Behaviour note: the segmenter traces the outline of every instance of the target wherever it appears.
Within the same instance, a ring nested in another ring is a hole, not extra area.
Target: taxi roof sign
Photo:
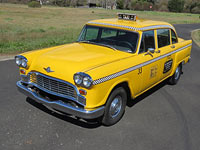
[[[122,13],[118,13],[118,19],[127,20],[137,21],[136,20],[136,16],[137,18],[136,14]]]

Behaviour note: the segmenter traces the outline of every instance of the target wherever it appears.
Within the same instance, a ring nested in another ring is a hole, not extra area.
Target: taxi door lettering
[[[142,68],[139,68],[138,71],[138,75],[142,73]]]
[[[158,65],[157,67],[157,65],[152,67],[151,66],[150,73],[150,78],[153,78],[157,76]]]

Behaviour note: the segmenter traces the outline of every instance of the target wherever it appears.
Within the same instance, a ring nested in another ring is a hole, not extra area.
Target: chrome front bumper
[[[37,93],[26,87],[27,86],[22,85],[21,81],[18,81],[16,84],[18,88],[18,90],[27,96],[39,103],[44,104],[42,105],[47,106],[57,110],[60,111],[76,116],[81,118],[88,119],[92,119],[97,118],[103,115],[104,113],[104,109],[105,107],[103,106],[91,111],[86,110],[82,108],[80,108],[74,107],[63,102],[58,100],[59,101],[50,101],[42,97]]]

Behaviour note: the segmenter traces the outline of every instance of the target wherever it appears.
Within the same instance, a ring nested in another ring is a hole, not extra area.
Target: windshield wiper
[[[118,50],[112,46],[100,43],[92,42],[93,41],[82,40],[84,41],[79,41],[77,42],[84,43],[88,43],[102,46],[110,48],[114,50]]]
[[[98,45],[104,46],[110,48],[114,50],[118,50],[117,49],[110,45],[99,43],[95,43]]]
[[[84,40],[82,41],[78,41],[76,42],[83,43],[91,43],[91,41]]]

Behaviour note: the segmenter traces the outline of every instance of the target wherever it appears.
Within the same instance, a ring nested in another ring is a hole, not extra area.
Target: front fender
[[[99,85],[94,85],[92,89],[88,90],[88,92],[86,98],[86,107],[84,108],[89,109],[95,108],[100,106],[105,105],[106,102],[113,89],[118,85],[124,82],[127,82],[128,84],[128,86],[131,92],[133,91],[133,90],[129,84],[130,83],[128,79],[129,78],[119,78],[121,79],[116,78],[111,80],[110,80],[103,83],[97,84]],[[133,95],[133,93],[130,94]]]

